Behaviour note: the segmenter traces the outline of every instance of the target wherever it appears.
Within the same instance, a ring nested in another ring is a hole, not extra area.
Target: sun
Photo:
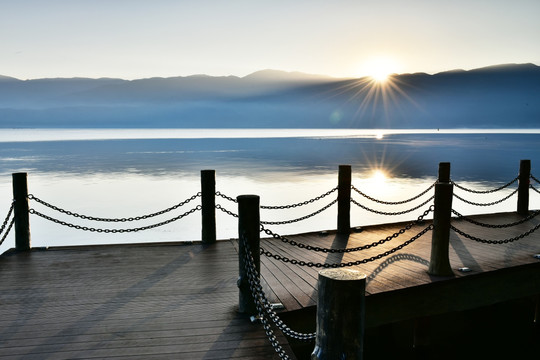
[[[376,82],[383,83],[387,81],[391,75],[397,72],[398,67],[397,63],[394,59],[387,57],[375,57],[365,62],[362,67],[362,73],[368,76]]]

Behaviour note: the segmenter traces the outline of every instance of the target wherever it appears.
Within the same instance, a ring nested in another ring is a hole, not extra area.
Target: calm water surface
[[[29,173],[29,192],[57,206],[82,214],[101,217],[132,217],[159,211],[186,199],[200,191],[200,169],[216,169],[216,189],[232,197],[243,194],[261,195],[261,205],[280,205],[301,202],[324,193],[337,185],[337,172],[339,164],[351,164],[353,169],[353,185],[368,195],[387,201],[405,200],[421,192],[435,182],[439,162],[451,162],[452,179],[461,185],[480,190],[501,186],[517,176],[520,159],[530,159],[535,177],[535,165],[540,159],[540,132],[536,130],[463,130],[446,131],[416,130],[291,130],[287,129],[261,130],[238,129],[232,130],[165,129],[83,130],[34,129],[30,130],[1,130],[0,139],[0,216],[5,217],[11,200],[11,173],[23,171]],[[43,246],[191,240],[200,240],[200,212],[168,225],[147,231],[124,234],[98,234],[72,229],[43,220],[35,216],[31,216],[32,246]],[[278,226],[268,225],[275,233],[288,234],[319,230],[335,229],[337,213],[335,206],[322,213],[299,223]],[[414,212],[392,217],[375,214],[352,205],[351,225],[355,226],[416,219],[427,205]],[[270,221],[293,219],[314,212],[336,198],[330,196],[313,205],[290,210],[261,212],[261,219]],[[495,206],[477,208],[454,199],[454,209],[466,214],[516,210],[516,197]],[[237,236],[237,220],[218,210],[217,215],[217,237],[223,239]],[[115,229],[114,224],[92,222],[66,217],[31,202],[32,207],[47,214],[79,225]],[[121,224],[116,228],[128,228],[148,225],[177,216],[199,204],[198,200],[167,215],[139,223]],[[386,206],[370,202],[353,193],[354,199],[377,210],[393,212],[409,209],[427,198],[402,206]],[[491,195],[459,194],[478,202],[489,202],[502,198],[516,187]],[[236,213],[236,204],[217,197],[218,204]],[[540,208],[540,195],[531,192],[531,208]],[[12,233],[0,250],[14,246]]]

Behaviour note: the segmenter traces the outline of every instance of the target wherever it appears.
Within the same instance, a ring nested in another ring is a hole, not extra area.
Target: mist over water
[[[112,139],[106,136],[99,140],[89,135],[90,140],[6,141],[0,142],[0,212],[7,212],[11,198],[11,173],[23,171],[29,174],[29,192],[57,206],[83,214],[102,217],[133,217],[161,210],[178,203],[200,191],[200,169],[216,169],[216,189],[232,197],[247,193],[261,195],[261,205],[282,205],[305,201],[325,193],[337,185],[337,172],[339,164],[350,164],[353,170],[353,185],[367,194],[388,201],[397,201],[410,198],[428,187],[436,180],[439,162],[451,162],[451,179],[474,189],[490,189],[504,184],[517,177],[520,159],[531,159],[533,176],[536,160],[540,158],[539,133],[510,134],[486,132],[456,133],[401,133],[387,134],[380,138],[375,133],[328,136],[306,132],[301,136],[291,131],[291,137],[239,137],[211,136],[211,131],[207,130],[207,138],[167,138],[166,131],[160,138],[149,138]],[[100,234],[71,229],[31,216],[32,246],[78,244],[200,240],[200,213],[197,212],[171,224],[151,230],[125,234]],[[280,235],[336,228],[336,206],[308,220],[284,226],[268,226]],[[352,206],[351,224],[355,226],[415,219],[424,209],[400,216],[381,216]],[[261,219],[270,221],[294,219],[317,210],[334,199],[333,195],[314,204],[289,211],[261,211]],[[237,223],[235,218],[217,210],[217,238],[224,239],[237,236]],[[515,198],[494,207],[479,209],[455,202],[455,208],[466,213],[515,211]],[[122,223],[119,228],[139,227],[179,215],[201,203],[199,198],[164,218],[148,220],[143,224]],[[63,220],[87,226],[111,228],[107,223],[87,223],[40,208],[45,213]],[[373,203],[365,205],[384,211],[398,211],[412,207],[419,201],[403,208],[385,208]],[[236,204],[217,197],[217,202],[229,210],[237,212]],[[531,193],[531,208],[538,208],[538,195]],[[12,246],[13,241],[10,235],[0,251]],[[498,200],[513,188],[490,196]],[[31,201],[30,205],[38,210],[38,205]],[[490,201],[485,196],[477,201]],[[366,202],[357,195],[356,201]],[[56,135],[61,138],[63,129]]]

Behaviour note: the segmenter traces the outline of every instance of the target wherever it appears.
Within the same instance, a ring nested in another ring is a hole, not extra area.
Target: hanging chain
[[[228,210],[224,208],[219,204],[216,204],[215,207],[216,209],[220,210],[225,213],[231,216],[238,218],[240,216],[237,214],[233,213],[233,212]]]
[[[538,183],[540,183],[540,179],[539,181],[535,176],[534,177],[531,173],[530,178],[532,179]]]
[[[353,185],[351,187],[352,189],[362,196],[370,200],[381,204],[390,205],[399,205],[407,203],[417,199],[421,197],[430,191],[435,185],[435,183],[434,183],[424,191],[421,193],[409,199],[395,202],[385,201],[379,200],[368,195],[364,193],[358,189]]]
[[[530,187],[534,192],[535,190],[535,192],[540,194],[540,190],[536,189],[531,183]]]
[[[261,254],[265,255],[265,256],[274,258],[274,259],[295,265],[311,267],[322,268],[335,268],[356,266],[377,260],[387,256],[407,246],[416,240],[429,231],[433,229],[433,224],[431,224],[409,240],[392,249],[378,255],[363,259],[352,262],[342,263],[334,263],[330,264],[326,263],[320,263],[306,262],[302,260],[291,259],[277,254],[274,254],[269,251],[265,250],[261,247]]]
[[[272,236],[274,239],[278,239],[287,244],[311,251],[327,253],[345,253],[361,251],[383,244],[391,240],[396,238],[412,228],[414,226],[422,223],[424,219],[430,212],[434,210],[434,206],[433,205],[421,215],[420,215],[416,221],[410,223],[403,228],[393,234],[373,243],[353,248],[324,248],[297,242],[275,233],[263,226],[263,222],[261,222],[260,231]]]
[[[0,233],[1,235],[4,230],[4,229],[8,222],[10,217],[13,212],[14,208],[15,200],[13,200],[11,204],[10,208],[4,221],[1,227],[0,228]]]
[[[478,203],[467,200],[461,197],[456,194],[453,194],[453,196],[462,201],[468,204],[478,206],[489,206],[498,204],[508,199],[514,195],[518,192],[518,189],[517,189],[511,193],[507,196],[499,200],[489,203]]]
[[[392,216],[405,214],[411,212],[420,208],[428,203],[434,199],[434,195],[419,205],[408,210],[396,212],[386,212],[373,209],[372,209],[361,204],[355,200],[351,198],[351,202],[363,209],[380,215],[387,215]]]
[[[540,215],[540,211],[535,211],[526,217],[518,221],[512,223],[506,224],[488,224],[477,221],[469,218],[452,209],[451,211],[457,216],[459,220],[463,220],[468,222],[482,227],[491,228],[506,228],[516,226],[524,223],[539,215]]]
[[[268,316],[280,328],[287,329],[291,335],[302,335],[304,341],[309,341],[313,334],[301,334],[291,330],[287,327],[285,325],[273,310],[267,300],[260,284],[259,275],[256,269],[249,245],[244,236],[239,240],[241,240],[246,249],[244,257],[245,268],[248,278],[248,282],[259,320],[261,321],[267,337],[274,350],[278,355],[280,359],[288,360],[290,358],[286,353],[276,337],[269,322]],[[275,313],[274,317],[268,313]]]
[[[30,214],[34,214],[48,220],[61,225],[80,230],[101,233],[128,233],[141,231],[150,229],[165,225],[181,219],[197,211],[202,209],[202,205],[198,205],[198,206],[178,216],[162,222],[142,227],[129,229],[102,229],[83,226],[65,222],[51,217],[41,213],[33,209],[28,210]]]
[[[223,198],[232,202],[236,203],[238,202],[237,199],[235,199],[224,194],[219,191],[216,191],[215,195]]]
[[[450,226],[452,230],[461,235],[469,239],[473,240],[477,242],[488,244],[505,244],[519,240],[524,238],[540,228],[540,223],[533,228],[524,233],[512,238],[501,240],[488,240],[479,238],[468,234],[458,229],[452,225]]]
[[[504,189],[511,185],[517,181],[518,181],[519,177],[517,177],[513,179],[513,180],[506,184],[498,188],[483,191],[470,189],[465,187],[458,184],[453,181],[451,183],[456,187],[464,191],[477,194],[484,194],[493,193]]]
[[[244,236],[241,240],[243,243],[246,250],[244,255],[246,272],[248,276],[248,281],[253,297],[256,302],[260,302],[263,307],[264,312],[283,333],[288,336],[295,339],[308,342],[314,340],[316,336],[316,332],[310,333],[301,333],[293,330],[284,324],[272,307],[263,290],[260,280],[260,275],[257,271],[251,251],[247,241]]]
[[[13,217],[10,222],[9,219],[11,216],[13,212],[14,209],[15,199],[11,204],[10,208],[6,217],[1,227],[0,228],[0,235],[4,232],[5,228],[6,232],[5,233],[0,240],[0,245],[2,245],[2,244],[7,237],[14,223],[14,217]],[[9,221],[9,226],[6,228],[6,226]]]
[[[322,199],[327,196],[338,190],[338,187],[336,187],[321,195],[306,201],[294,204],[289,205],[273,206],[260,206],[261,209],[289,209],[298,207],[310,204]]]
[[[262,224],[271,225],[278,225],[289,224],[305,220],[318,214],[324,211],[339,201],[336,198],[335,200],[328,204],[322,208],[310,214],[296,219],[281,221],[263,221],[259,222]]]
[[[105,218],[89,216],[80,214],[60,208],[44,201],[31,194],[28,195],[28,199],[33,200],[47,207],[70,216],[83,219],[92,221],[111,222],[128,222],[137,221],[165,214],[178,208],[192,201],[201,196],[201,192],[197,193],[184,201],[177,204],[164,210],[157,212],[151,214],[133,217],[125,218]]]
[[[279,209],[289,209],[298,207],[310,204],[322,199],[327,196],[338,190],[338,188],[336,187],[321,195],[311,199],[302,202],[289,205],[269,206],[260,206],[260,209],[272,210]],[[237,200],[220,192],[221,191],[216,191],[215,195],[223,198],[229,201],[236,203],[238,202]]]

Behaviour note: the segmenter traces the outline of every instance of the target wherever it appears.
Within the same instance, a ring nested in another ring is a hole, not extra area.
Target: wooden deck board
[[[228,240],[211,246],[195,245],[178,245],[104,246],[56,249],[5,254],[0,257],[0,273],[2,277],[0,288],[0,359],[56,359],[117,358],[245,359],[278,359],[260,324],[251,324],[246,316],[237,313],[238,299],[238,261],[237,252]],[[278,334],[279,339],[291,353],[282,335]]]
[[[52,248],[46,251],[37,250],[25,253],[5,253],[0,258],[0,359],[88,359],[92,358],[151,359],[278,359],[260,324],[251,324],[244,316],[237,313],[238,289],[236,283],[238,275],[237,239],[208,246],[197,244],[124,245],[69,248]],[[398,307],[408,306],[420,311],[433,305],[433,293],[450,297],[458,289],[473,290],[475,285],[467,280],[514,268],[516,274],[523,274],[525,267],[540,264],[532,255],[540,252],[540,231],[524,239],[504,245],[481,244],[451,232],[449,255],[454,277],[448,278],[433,277],[427,273],[431,249],[431,231],[401,250],[376,260],[353,267],[367,274],[368,313],[382,314],[387,321],[400,316]],[[271,302],[282,302],[288,312],[316,304],[318,268],[297,266],[261,255],[262,286]],[[368,258],[389,250],[416,235],[424,226],[415,226],[410,231],[384,244],[360,252],[341,254],[311,252],[274,239],[262,239],[261,246],[271,252],[299,260],[328,264]],[[384,239],[407,224],[388,224],[368,227],[345,238],[330,231],[325,237],[315,233],[287,236],[291,240],[322,247],[355,247]],[[537,224],[538,220],[507,229],[485,229],[457,220],[452,223],[458,228],[478,237],[490,239],[510,238],[526,231]],[[507,223],[520,219],[516,214],[495,214],[475,217],[486,223]],[[540,293],[540,281],[535,277],[530,280]],[[513,270],[502,275],[502,282],[512,278]],[[468,266],[473,272],[463,274],[456,269]],[[459,293],[457,304],[467,301]],[[487,277],[483,282],[492,283],[497,279]],[[287,346],[284,336],[278,333],[280,341]],[[368,315],[368,323],[378,323]],[[516,288],[517,293],[531,289]]]
[[[452,231],[450,240],[449,257],[455,278],[459,278],[521,265],[539,263],[532,255],[540,252],[540,230],[523,239],[503,245],[482,244],[463,237]],[[435,281],[444,280],[427,274],[431,252],[431,232],[428,232],[417,240],[401,250],[384,258],[353,267],[368,276],[366,294],[371,295],[429,284]],[[354,261],[371,257],[391,249],[409,239],[430,223],[426,221],[424,225],[418,225],[396,238],[384,244],[367,250],[340,255],[311,252],[271,239],[263,239],[261,245],[274,253],[299,260],[327,263]],[[360,232],[351,233],[349,237],[344,239],[331,232],[325,236],[315,233],[287,236],[290,240],[321,247],[357,247],[383,239],[404,227],[406,223],[388,224],[366,227]],[[493,240],[507,239],[523,233],[535,226],[539,220],[534,219],[530,222],[509,228],[497,229],[483,228],[458,219],[452,222],[457,228],[477,237]],[[309,284],[309,288],[298,289],[292,277],[287,278],[292,282],[289,286],[305,294],[310,292],[312,299],[316,299],[317,287],[317,270],[312,268],[306,270],[297,266],[297,273],[303,273],[302,282]],[[505,213],[474,216],[479,221],[492,224],[504,224],[519,220],[520,216],[514,213]],[[473,271],[466,274],[457,270],[462,267],[468,267]],[[275,293],[280,299],[289,295],[278,292]],[[275,262],[275,260],[262,257],[263,262]],[[299,308],[287,308],[287,310],[298,310]],[[307,306],[316,305],[314,301]]]

